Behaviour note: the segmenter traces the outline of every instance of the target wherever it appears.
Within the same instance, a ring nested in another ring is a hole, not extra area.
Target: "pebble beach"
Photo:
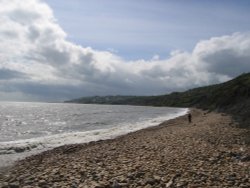
[[[158,126],[145,129],[112,139],[93,142],[85,144],[67,145],[32,156],[20,161],[16,162],[14,166],[0,171],[0,187],[5,188],[16,188],[21,187],[26,188],[43,187],[41,188],[58,187],[85,188],[126,187],[151,188],[156,187],[186,187],[190,188],[207,187],[239,187],[246,188],[250,187],[250,147],[246,140],[249,130],[237,128],[237,123],[229,115],[213,112],[208,112],[196,109],[192,109],[192,123],[188,122],[187,116],[178,117],[178,118],[164,122]]]

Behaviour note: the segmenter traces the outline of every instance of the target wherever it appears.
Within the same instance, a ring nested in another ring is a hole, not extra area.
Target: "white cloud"
[[[206,41],[203,41],[197,44],[193,52],[194,56],[196,56],[198,62],[203,62],[204,69],[205,69],[209,72],[213,72],[217,74],[228,75],[226,76],[234,77],[246,71],[250,71],[250,52],[249,54],[250,46],[250,34],[248,33],[246,34],[236,33],[230,36],[216,37]]]
[[[32,100],[52,100],[65,99],[88,95],[106,95],[110,94],[139,95],[164,94],[171,91],[182,90],[194,87],[225,81],[236,76],[241,73],[250,71],[250,33],[237,33],[232,35],[219,37],[199,42],[191,53],[180,51],[173,51],[170,58],[166,59],[161,59],[156,55],[150,60],[127,61],[109,51],[98,51],[88,47],[79,46],[67,41],[67,35],[59,25],[53,15],[53,11],[46,4],[39,0],[27,0],[23,1],[15,0],[0,0],[0,40],[1,44],[0,49],[0,95],[3,100],[9,96],[27,100],[27,95]]]

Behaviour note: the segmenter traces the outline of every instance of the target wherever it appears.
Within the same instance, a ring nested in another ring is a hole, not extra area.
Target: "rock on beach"
[[[250,150],[249,145],[245,143],[244,136],[250,130],[237,128],[237,124],[230,116],[212,112],[208,113],[197,109],[192,109],[192,123],[188,123],[187,117],[185,116],[164,122],[158,126],[149,128],[125,135],[114,139],[87,143],[88,144],[67,145],[29,157],[23,160],[19,161],[11,168],[0,175],[0,187],[13,188],[22,187],[26,188],[37,187],[105,188],[106,187],[144,187],[148,188],[159,187],[187,187],[191,188],[200,187],[250,187]]]

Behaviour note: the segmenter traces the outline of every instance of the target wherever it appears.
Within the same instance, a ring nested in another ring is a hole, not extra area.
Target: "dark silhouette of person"
[[[190,124],[192,121],[192,117],[191,113],[188,113],[188,120]]]

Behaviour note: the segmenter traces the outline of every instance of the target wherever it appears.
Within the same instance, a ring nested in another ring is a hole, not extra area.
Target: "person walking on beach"
[[[188,120],[190,124],[192,121],[192,117],[191,113],[188,113]]]

